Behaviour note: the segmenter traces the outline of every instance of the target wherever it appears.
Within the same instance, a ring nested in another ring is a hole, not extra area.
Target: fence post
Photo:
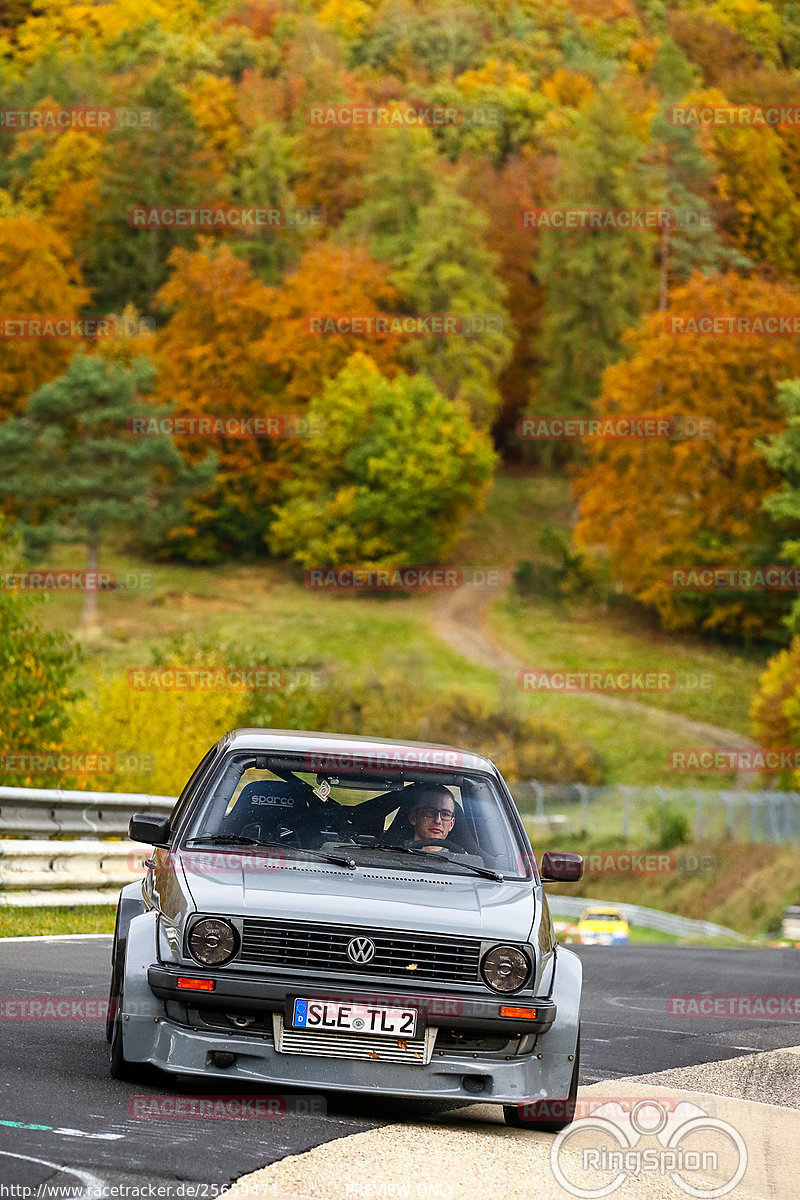
[[[695,839],[700,840],[703,835],[703,799],[702,792],[698,789],[694,789],[692,793],[695,799]]]
[[[756,814],[757,810],[758,798],[752,794],[749,798],[750,814],[750,841],[754,843],[758,842],[758,823]]]
[[[579,782],[576,786],[580,798],[581,814],[581,834],[586,835],[588,828],[588,790],[587,785]]]
[[[620,785],[623,796],[623,808],[622,831],[622,837],[628,838],[630,830],[630,797],[629,793],[630,789],[627,785]]]

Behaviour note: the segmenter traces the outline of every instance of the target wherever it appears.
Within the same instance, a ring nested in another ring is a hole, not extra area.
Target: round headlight
[[[482,971],[485,981],[495,990],[501,992],[512,992],[522,986],[529,974],[530,964],[528,957],[520,950],[512,946],[501,945],[493,948],[485,956],[482,962]]]
[[[232,925],[224,920],[211,918],[199,920],[192,928],[188,940],[189,948],[193,957],[202,964],[211,966],[220,965],[232,958],[237,948],[237,935]]]

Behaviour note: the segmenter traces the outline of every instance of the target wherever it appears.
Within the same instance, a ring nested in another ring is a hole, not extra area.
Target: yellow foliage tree
[[[75,776],[75,787],[92,791],[113,790],[177,796],[204,753],[228,730],[236,727],[250,694],[243,690],[186,689],[180,690],[136,689],[127,673],[97,679],[85,698],[74,704],[70,728],[63,741],[72,754],[101,754],[111,756],[115,772],[111,781],[104,775]],[[222,665],[196,656],[188,664],[173,657],[166,660],[162,667],[181,669],[189,667],[214,671]]]

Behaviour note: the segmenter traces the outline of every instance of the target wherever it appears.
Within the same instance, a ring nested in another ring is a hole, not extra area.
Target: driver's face
[[[433,796],[429,802],[420,804],[409,813],[409,820],[414,829],[416,839],[446,839],[453,827],[455,811],[454,802],[451,796]]]

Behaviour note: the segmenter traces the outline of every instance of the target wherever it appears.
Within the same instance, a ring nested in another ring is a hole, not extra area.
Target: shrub
[[[690,822],[688,814],[682,809],[669,802],[664,804],[655,804],[647,809],[645,815],[646,824],[651,836],[653,847],[659,850],[668,850],[688,842],[690,835]]]

